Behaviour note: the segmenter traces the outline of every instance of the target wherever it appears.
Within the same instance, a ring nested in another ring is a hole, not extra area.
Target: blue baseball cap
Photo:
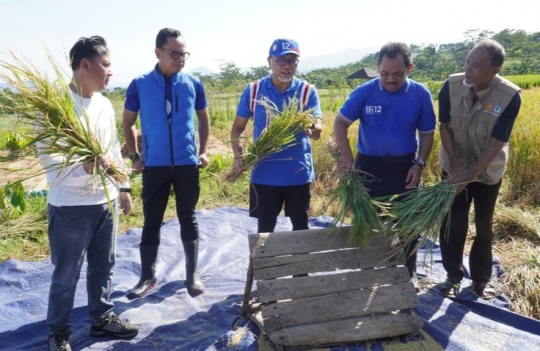
[[[270,48],[269,52],[269,56],[278,57],[283,56],[287,54],[294,54],[300,57],[300,53],[298,44],[295,40],[289,39],[276,39]]]

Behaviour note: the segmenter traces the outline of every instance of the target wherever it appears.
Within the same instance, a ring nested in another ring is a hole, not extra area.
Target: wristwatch
[[[129,159],[133,161],[133,160],[137,160],[140,159],[141,156],[140,155],[137,151],[136,153],[129,153]]]
[[[423,169],[425,168],[425,160],[424,160],[421,158],[418,157],[413,160],[413,164],[417,164],[418,165]]]

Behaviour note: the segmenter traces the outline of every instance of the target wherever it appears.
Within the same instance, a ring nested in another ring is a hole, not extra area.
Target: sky
[[[220,64],[230,60],[242,68],[265,66],[270,44],[277,38],[291,38],[298,41],[302,57],[316,57],[353,48],[375,53],[387,41],[401,41],[411,44],[443,44],[465,40],[464,32],[471,29],[490,30],[496,32],[506,29],[517,29],[532,32],[540,32],[540,0],[455,0],[451,1],[429,0],[192,0],[128,0],[0,0],[0,58],[6,59],[5,53],[10,49],[23,55],[37,66],[47,69],[45,45],[57,60],[67,63],[66,54],[78,38],[99,35],[106,39],[111,53],[113,76],[110,81],[110,87],[119,86],[125,87],[135,77],[151,70],[156,62],[154,51],[156,35],[161,28],[168,27],[180,29],[187,43],[187,50],[192,54],[183,70],[189,71],[202,66],[219,73]]]

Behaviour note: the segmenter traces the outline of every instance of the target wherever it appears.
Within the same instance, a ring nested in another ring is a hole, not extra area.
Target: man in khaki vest
[[[462,259],[468,227],[468,220],[471,204],[474,200],[476,232],[469,258],[470,274],[472,280],[471,293],[481,297],[491,276],[492,266],[492,222],[494,210],[502,179],[507,163],[508,141],[521,104],[520,88],[498,75],[505,58],[504,48],[494,40],[482,40],[476,44],[467,56],[463,73],[451,75],[439,92],[439,119],[442,145],[440,149],[439,162],[443,169],[443,174],[449,181],[458,185],[451,211],[449,227],[444,223],[440,232],[440,243],[443,265],[447,273],[447,280],[441,286],[441,293],[448,295],[455,295],[459,293],[461,281],[464,277]]]

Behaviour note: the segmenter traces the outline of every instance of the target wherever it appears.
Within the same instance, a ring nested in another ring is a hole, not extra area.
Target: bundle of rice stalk
[[[525,212],[517,208],[509,207],[501,204],[497,204],[494,216],[493,226],[498,238],[503,238],[508,237],[513,239],[519,237],[523,238],[535,243],[540,243],[540,222],[533,214]]]
[[[400,245],[396,250],[396,254],[401,252],[405,248],[416,250],[426,243],[435,242],[438,240],[441,227],[443,226],[446,215],[449,214],[458,184],[449,183],[444,180],[435,184],[419,188],[401,195],[399,201],[393,201],[389,214],[389,220],[393,222],[391,229],[400,241]],[[448,240],[448,221],[446,228],[446,234],[442,240]]]
[[[60,155],[64,157],[62,163],[50,164],[47,169],[62,169],[88,162],[97,162],[100,157],[106,154],[108,145],[102,145],[91,130],[88,116],[82,104],[78,114],[78,107],[73,99],[69,84],[64,78],[64,72],[48,50],[45,51],[57,77],[54,81],[50,81],[47,74],[40,72],[28,59],[22,58],[10,51],[13,63],[0,59],[0,65],[9,73],[0,73],[0,77],[14,88],[14,93],[0,95],[0,105],[8,106],[16,113],[19,120],[32,126],[35,132],[33,138],[28,142],[28,146],[40,143],[39,152],[49,156]],[[97,165],[94,169],[94,190],[100,180],[106,190],[106,178],[124,183],[127,179],[127,175],[118,165],[112,164],[106,173]]]
[[[283,110],[279,111],[276,106],[269,101],[265,100],[257,101],[265,107],[267,119],[267,126],[255,141],[250,138],[245,137],[239,138],[244,140],[244,151],[243,155],[244,165],[243,171],[250,169],[255,166],[265,158],[270,155],[296,145],[297,134],[306,130],[315,122],[311,115],[312,109],[302,111],[299,107],[299,103],[298,99],[294,98],[284,105]],[[233,182],[240,178],[243,172],[231,172],[225,178],[228,182]]]
[[[339,181],[337,187],[332,190],[332,194],[329,204],[335,201],[340,203],[339,209],[332,223],[332,227],[340,226],[349,221],[351,226],[348,239],[350,243],[362,248],[369,244],[372,235],[381,235],[384,231],[384,227],[379,218],[378,212],[385,212],[385,204],[374,200],[370,197],[364,184],[369,181],[365,173],[352,168],[349,172],[343,172],[339,174]],[[336,161],[339,160],[340,153],[336,143],[332,140],[327,140],[326,145],[329,152]]]

